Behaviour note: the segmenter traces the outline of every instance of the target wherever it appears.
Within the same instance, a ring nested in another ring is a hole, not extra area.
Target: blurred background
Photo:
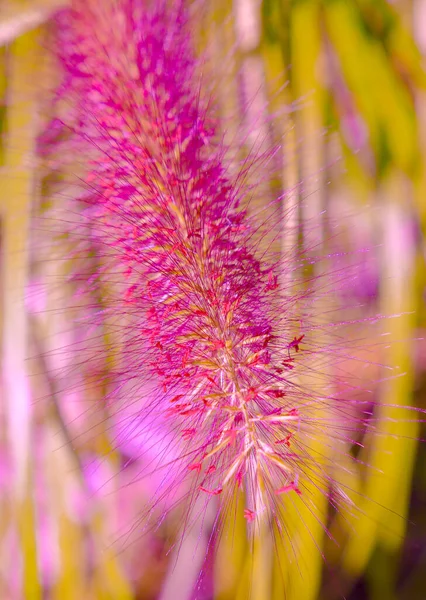
[[[309,560],[280,560],[284,574],[276,569],[278,548],[266,548],[253,564],[243,522],[233,523],[234,539],[208,555],[203,577],[199,579],[203,541],[190,539],[179,557],[165,552],[172,521],[142,535],[137,520],[149,501],[152,482],[140,478],[138,446],[120,439],[120,423],[104,401],[116,358],[110,350],[108,326],[97,340],[95,359],[84,341],[85,313],[101,311],[106,292],[93,283],[89,295],[76,302],[78,287],[72,276],[73,247],[63,224],[78,221],[72,185],[66,182],[76,157],[45,157],[37,141],[50,117],[50,93],[59,77],[51,54],[54,11],[67,2],[35,0],[0,0],[0,323],[2,339],[0,405],[0,600],[92,600],[103,599],[246,600],[289,600],[426,600],[426,445],[418,441],[426,437],[420,414],[410,413],[383,435],[365,435],[362,459],[348,470],[348,487],[358,493],[359,514],[329,512],[327,524],[336,541],[329,541],[322,531],[297,528],[289,534],[305,539]],[[383,409],[378,413],[389,428],[396,406],[426,408],[425,278],[426,186],[426,79],[424,69],[426,46],[426,0],[206,0],[197,40],[211,55],[213,69],[223,70],[217,92],[218,108],[231,138],[236,127],[246,128],[246,145],[283,145],[274,158],[274,176],[268,182],[267,198],[285,194],[305,237],[320,255],[340,255],[359,264],[359,278],[349,280],[344,294],[359,307],[353,317],[361,320],[377,314],[400,315],[383,325],[393,344],[374,344],[372,329],[356,323],[357,336],[366,340],[368,356],[359,355],[366,383]],[[96,268],[96,254],[90,246],[84,246],[87,281]],[[392,365],[401,376],[386,377],[381,364]],[[339,237],[333,236],[335,222],[339,223]],[[73,258],[81,259],[81,247]],[[256,574],[252,589],[248,582]]]

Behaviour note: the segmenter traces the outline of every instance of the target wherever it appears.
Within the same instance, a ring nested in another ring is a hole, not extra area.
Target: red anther
[[[245,400],[247,402],[253,400],[256,396],[257,395],[257,391],[255,388],[251,387],[247,392],[247,394]]]
[[[223,310],[225,314],[229,313],[232,307],[233,303],[229,301],[225,301],[223,304]]]
[[[228,442],[230,446],[235,446],[236,440],[236,430],[234,429],[230,429],[232,430],[228,430],[225,434],[226,437],[228,437]]]
[[[236,474],[235,478],[237,483],[237,486],[240,487],[241,487],[243,478],[243,471],[240,469]]]
[[[186,429],[182,431],[182,435],[181,433],[183,439],[187,440],[194,436],[196,432],[196,429],[194,428],[190,428],[192,429]]]
[[[287,358],[289,359],[285,359],[280,363],[286,368],[292,370],[294,367],[294,359],[292,358]]]
[[[157,316],[155,307],[151,307],[148,311],[147,309],[146,315],[147,319],[151,320],[156,318],[156,316]]]
[[[216,471],[216,466],[214,465],[210,465],[206,472],[206,475],[208,475]]]
[[[199,230],[197,231],[192,231],[188,232],[187,237],[189,240],[192,237],[196,237],[201,239],[203,237],[200,235]]]
[[[126,290],[124,298],[126,302],[132,302],[135,300],[134,293],[136,291],[137,287],[136,285],[133,285]]]
[[[287,485],[282,487],[277,490],[275,490],[275,494],[280,495],[278,494],[287,493],[291,491],[295,491],[298,495],[302,494],[301,490],[297,487],[297,483],[293,481]]]
[[[284,444],[288,447],[290,447],[290,440],[292,436],[292,435],[290,432],[285,438],[281,439],[275,441],[275,444]]]
[[[258,355],[251,359],[249,358],[249,359],[246,364],[252,366],[253,366],[257,365],[260,361],[260,356]]]
[[[252,522],[254,521],[256,517],[256,513],[253,511],[249,509],[244,509],[244,517],[246,518],[247,522]]]
[[[199,408],[190,408],[179,411],[181,412],[178,413],[183,416],[193,416],[199,413]]]
[[[172,247],[171,250],[172,253],[178,250],[182,253],[185,253],[185,248],[181,242],[175,242]]]
[[[278,276],[273,274],[271,271],[268,276],[268,281],[265,287],[265,290],[269,291],[270,290],[274,290],[278,288]]]
[[[221,340],[215,340],[212,344],[213,351],[214,350],[216,350],[225,348],[225,343]]]
[[[221,494],[223,490],[224,489],[220,487],[212,490],[207,489],[202,486],[200,486],[199,489],[204,492],[210,495],[214,495],[213,496]]]
[[[182,358],[182,367],[185,367],[186,364],[190,355],[190,350],[186,350]]]
[[[300,348],[299,349],[299,345],[304,338],[305,336],[304,334],[299,337],[300,338],[295,337],[289,345],[288,347],[290,348],[294,347],[296,352],[298,352]]]
[[[203,465],[200,463],[196,463],[188,465],[188,470],[193,471],[197,471],[199,474]]]

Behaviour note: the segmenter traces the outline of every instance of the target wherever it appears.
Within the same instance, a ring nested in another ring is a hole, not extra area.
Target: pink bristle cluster
[[[176,482],[208,498],[219,496],[223,505],[238,490],[245,492],[244,516],[249,524],[265,513],[278,517],[281,494],[304,495],[304,477],[316,486],[325,473],[309,450],[317,429],[329,431],[334,443],[339,429],[321,385],[325,350],[315,349],[309,339],[309,291],[284,293],[279,284],[276,261],[267,262],[260,249],[259,226],[244,209],[250,165],[247,161],[233,177],[228,162],[228,150],[221,140],[220,128],[203,90],[198,61],[193,53],[187,13],[182,2],[148,4],[134,0],[111,0],[104,5],[94,1],[74,0],[72,10],[59,15],[60,57],[65,76],[58,94],[70,107],[62,122],[72,137],[61,148],[79,153],[87,162],[83,199],[87,221],[119,276],[114,284],[113,311],[120,315],[124,341],[123,360],[117,390],[133,379],[129,402],[139,393],[139,382],[146,381],[152,389],[141,413],[141,434],[152,440],[164,426],[174,452],[167,454],[162,446],[150,464],[152,471],[162,467],[166,474],[158,485],[157,494],[162,498],[174,494]],[[296,382],[300,374],[307,380],[307,365],[317,352],[322,356],[317,373],[313,369],[308,376],[316,384],[309,388]],[[342,414],[341,440],[350,441],[359,419]],[[328,412],[319,419],[318,410],[325,406]],[[55,139],[57,125],[55,121],[51,139]]]

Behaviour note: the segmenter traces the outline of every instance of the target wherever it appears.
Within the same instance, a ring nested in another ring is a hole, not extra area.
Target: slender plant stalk
[[[28,234],[30,209],[34,188],[34,176],[30,165],[34,155],[36,132],[36,99],[31,81],[38,69],[37,59],[39,34],[37,30],[20,37],[10,46],[7,98],[7,137],[4,168],[8,174],[1,191],[1,205],[3,231],[2,235],[4,263],[2,276],[3,304],[3,377],[7,414],[9,445],[13,470],[12,492],[14,500],[13,516],[19,534],[23,563],[23,598],[42,598],[38,576],[33,503],[31,489],[33,477],[31,457],[32,431],[31,419],[32,405],[26,365],[28,341],[27,322],[24,303],[28,261]]]

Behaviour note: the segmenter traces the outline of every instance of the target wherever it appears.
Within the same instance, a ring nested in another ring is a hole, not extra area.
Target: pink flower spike
[[[77,170],[71,194],[58,194],[58,202],[68,202],[55,216],[73,248],[72,281],[88,298],[78,304],[77,318],[90,332],[88,347],[62,381],[87,389],[91,404],[95,396],[109,408],[101,414],[121,421],[121,436],[135,449],[132,457],[153,493],[143,519],[164,521],[168,512],[183,504],[188,516],[182,526],[190,529],[199,505],[217,510],[212,529],[228,521],[224,517],[235,506],[249,523],[262,516],[273,531],[286,531],[287,512],[280,496],[292,491],[301,496],[297,472],[309,490],[311,482],[319,492],[339,487],[339,472],[347,482],[347,460],[354,459],[353,444],[362,446],[366,433],[382,431],[370,388],[367,401],[361,395],[363,386],[346,366],[353,348],[357,366],[356,345],[347,343],[345,318],[334,276],[313,267],[304,234],[282,244],[289,228],[306,226],[288,214],[286,193],[272,199],[278,180],[269,181],[269,168],[274,169],[275,149],[250,152],[240,133],[226,131],[227,121],[221,122],[221,105],[211,92],[220,88],[221,80],[210,82],[209,56],[196,56],[195,13],[204,0],[70,0],[71,8],[58,13],[56,30],[59,60],[63,75],[56,105],[61,117],[51,124],[52,133],[43,137],[43,155],[71,157],[65,174]],[[322,506],[313,499],[308,508],[322,520]],[[90,371],[92,353],[97,358],[95,374]],[[209,503],[201,493],[221,497]],[[67,133],[57,141],[57,128]],[[62,218],[67,209],[75,218]],[[315,261],[322,249],[314,248]]]

